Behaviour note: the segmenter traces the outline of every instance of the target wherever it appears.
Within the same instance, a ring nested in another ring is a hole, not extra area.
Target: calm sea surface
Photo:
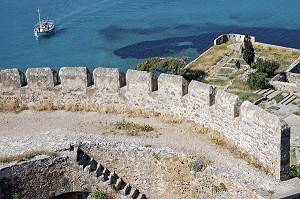
[[[85,66],[91,69],[98,67],[117,67],[124,71],[130,68],[134,68],[142,58],[157,56],[189,56],[192,60],[213,44],[213,39],[222,33],[249,33],[257,37],[257,41],[296,48],[300,48],[300,1],[290,0],[254,0],[250,1],[232,0],[92,0],[28,0],[24,1],[16,0],[0,0],[0,69],[17,67],[24,72],[29,67],[50,67],[57,70],[64,66]],[[37,8],[42,9],[42,18],[55,20],[57,27],[56,33],[49,37],[36,39],[33,34],[33,25],[38,22]]]

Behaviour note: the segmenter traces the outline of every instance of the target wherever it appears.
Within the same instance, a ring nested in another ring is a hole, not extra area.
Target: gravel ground
[[[163,123],[157,118],[129,117],[122,115],[103,114],[91,112],[67,112],[63,111],[47,112],[24,111],[18,114],[12,113],[0,113],[0,146],[1,156],[10,155],[32,150],[48,150],[53,151],[69,147],[70,143],[81,141],[86,142],[96,140],[106,142],[122,142],[138,144],[142,146],[161,147],[167,147],[193,157],[205,157],[210,163],[204,172],[231,182],[241,188],[256,191],[261,195],[267,197],[272,191],[276,191],[277,186],[285,186],[272,177],[268,176],[252,167],[246,162],[240,159],[233,157],[227,150],[216,145],[209,140],[206,135],[193,132],[186,124],[179,124]],[[123,119],[124,117],[127,122],[134,122],[142,125],[146,124],[155,128],[155,132],[141,133],[137,136],[130,136],[123,132],[117,131],[114,127],[115,123]]]

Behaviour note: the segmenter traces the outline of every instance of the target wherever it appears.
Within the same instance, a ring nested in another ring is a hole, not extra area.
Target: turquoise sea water
[[[213,44],[213,39],[223,33],[249,33],[257,37],[257,41],[296,48],[300,48],[300,15],[299,11],[300,1],[290,0],[253,0],[248,2],[237,0],[110,0],[28,0],[24,1],[16,0],[0,0],[0,69],[16,67],[24,71],[29,67],[50,67],[57,70],[63,66],[85,66],[91,69],[98,67],[117,67],[124,71],[130,68],[134,68],[141,59],[154,56],[189,56],[192,60]],[[42,9],[42,18],[54,19],[57,26],[56,33],[49,37],[36,39],[33,34],[33,25],[38,22],[37,8]]]

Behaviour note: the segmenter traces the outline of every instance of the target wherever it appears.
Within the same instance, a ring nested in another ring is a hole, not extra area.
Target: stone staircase
[[[295,95],[291,94],[287,95],[280,103],[280,104],[287,105],[294,101],[297,97]]]
[[[276,95],[280,94],[284,95],[284,97],[279,103],[283,105],[287,105],[294,101],[297,97],[296,96],[292,94],[288,94],[284,93],[281,91],[275,91],[274,89],[268,88],[270,89],[262,89],[255,92],[257,94],[263,95],[263,97],[255,102],[256,105],[263,101],[271,101]]]
[[[146,199],[148,198],[137,189],[133,188],[129,183],[127,183],[120,177],[114,172],[110,171],[110,170],[99,163],[93,158],[91,157],[78,147],[71,147],[76,154],[76,161],[80,168],[81,169],[98,178],[117,191],[127,198],[140,199]]]

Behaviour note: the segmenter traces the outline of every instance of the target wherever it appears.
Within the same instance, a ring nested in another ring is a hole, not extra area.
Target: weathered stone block
[[[114,92],[118,92],[121,86],[122,88],[125,84],[125,74],[117,69],[118,68],[96,68],[93,72],[93,74],[95,86],[98,90],[103,91]]]
[[[297,87],[300,87],[300,74],[288,72],[286,73],[287,77],[289,83],[293,83],[297,85]],[[299,89],[300,91],[300,88]]]
[[[215,98],[216,92],[215,87],[212,86],[207,84],[201,83],[203,82],[195,81],[194,80],[190,82],[188,89],[188,94],[191,102],[192,101],[196,101],[204,105],[210,106],[214,104],[215,102]]]
[[[61,82],[63,90],[84,90],[89,86],[91,85],[92,81],[92,77],[89,71],[86,67],[62,67],[59,72]]]
[[[145,71],[129,70],[128,70],[126,74],[126,79],[127,85],[129,90],[135,92],[133,91],[138,91],[151,92],[157,89],[157,78],[154,77],[153,74]]]
[[[5,88],[9,88],[13,89],[15,88],[19,88],[25,84],[24,75],[22,72],[17,69],[3,69],[5,70],[0,70],[0,87]]]
[[[182,76],[167,74],[161,74],[158,79],[158,90],[159,94],[172,97],[181,97],[187,94],[188,92],[188,81],[183,78]]]
[[[270,132],[270,134],[272,130],[274,133],[279,132],[278,131],[278,127],[281,126],[280,123],[280,118],[264,110],[248,101],[242,102],[240,115],[241,117],[241,122],[246,123],[254,124],[262,128],[271,130]],[[279,136],[279,134],[276,135],[274,134],[274,136]]]
[[[234,95],[235,94],[228,93],[222,90],[218,90],[216,95],[215,100],[216,110],[228,115],[229,118],[234,118],[239,116],[240,112],[240,106],[242,101],[240,100],[238,96]]]
[[[26,72],[27,81],[28,85],[30,88],[43,89],[50,89],[57,85],[58,80],[58,76],[57,72],[49,68],[28,68]]]

